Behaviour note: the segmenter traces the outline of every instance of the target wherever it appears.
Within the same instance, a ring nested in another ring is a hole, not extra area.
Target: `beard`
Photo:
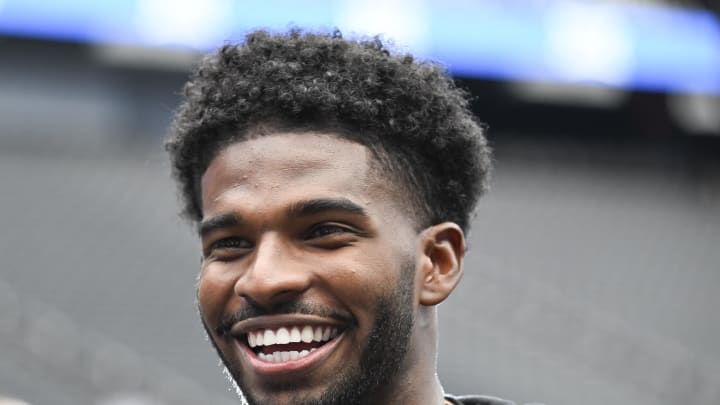
[[[360,356],[359,362],[339,371],[327,389],[318,396],[304,396],[298,395],[292,398],[292,405],[365,405],[377,402],[372,399],[382,396],[382,392],[392,388],[403,370],[403,362],[408,351],[413,325],[413,297],[414,263],[409,261],[403,265],[398,284],[392,293],[378,298],[375,308],[375,320]],[[248,405],[275,405],[282,404],[269,397],[261,397],[243,383],[242,372],[237,364],[227,360],[205,327],[210,339],[226,369],[226,373]],[[272,386],[274,392],[292,392],[297,384],[279,383]],[[292,302],[287,308],[293,308]]]

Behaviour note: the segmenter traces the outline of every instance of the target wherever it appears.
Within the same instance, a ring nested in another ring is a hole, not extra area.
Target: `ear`
[[[420,282],[419,300],[420,304],[427,306],[437,305],[446,299],[461,279],[463,268],[463,259],[465,252],[465,240],[463,231],[456,223],[446,222],[426,228],[422,233],[420,241],[423,254],[419,274],[422,278]]]

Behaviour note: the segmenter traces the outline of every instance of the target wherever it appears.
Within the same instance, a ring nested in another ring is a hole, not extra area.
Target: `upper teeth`
[[[329,340],[337,335],[337,328],[329,326],[318,326],[314,327],[307,325],[303,327],[296,326],[290,327],[282,327],[275,329],[261,329],[249,332],[247,335],[248,343],[250,347],[275,345],[280,344],[297,343],[302,342],[309,343],[313,341],[318,342],[324,342]]]

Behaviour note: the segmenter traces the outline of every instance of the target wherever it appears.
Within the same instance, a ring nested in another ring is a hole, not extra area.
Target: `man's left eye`
[[[335,234],[348,233],[352,231],[347,228],[336,225],[322,225],[314,227],[307,235],[306,239],[313,239]]]

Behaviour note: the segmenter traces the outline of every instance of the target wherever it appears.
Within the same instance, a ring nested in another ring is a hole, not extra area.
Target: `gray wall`
[[[449,301],[441,305],[440,376],[449,392],[488,393],[524,402],[534,401],[557,405],[624,403],[639,404],[720,404],[720,314],[720,170],[685,149],[663,141],[621,142],[530,136],[492,133],[497,152],[497,167],[491,193],[482,201],[473,227],[463,281]],[[0,253],[0,393],[24,398],[36,405],[100,404],[116,395],[137,394],[164,404],[236,404],[197,319],[193,294],[200,249],[189,227],[175,216],[178,208],[160,140],[185,73],[108,66],[84,49],[0,42],[5,57],[0,67]]]

